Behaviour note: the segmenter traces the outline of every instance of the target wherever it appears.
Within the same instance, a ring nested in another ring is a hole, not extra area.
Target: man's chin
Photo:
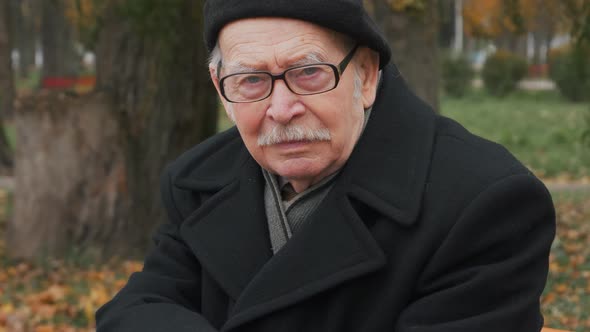
[[[311,171],[313,168],[304,164],[306,163],[295,164],[297,163],[291,163],[291,165],[281,165],[273,169],[273,173],[290,180],[294,180],[303,181],[314,178],[314,177],[318,176],[318,172]]]
[[[294,183],[300,183],[298,187],[302,187],[306,188],[313,184],[326,175],[324,171],[325,169],[316,164],[299,160],[284,164],[284,163],[271,170],[273,173],[286,179],[293,184]]]

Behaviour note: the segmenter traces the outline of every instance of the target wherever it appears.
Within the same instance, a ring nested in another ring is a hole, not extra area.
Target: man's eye
[[[316,74],[320,69],[317,67],[305,67],[307,68],[303,68],[303,70],[301,72],[302,75],[306,76],[310,76]]]
[[[261,82],[261,80],[262,80],[260,76],[248,76],[244,78],[243,83],[251,84],[255,84]]]

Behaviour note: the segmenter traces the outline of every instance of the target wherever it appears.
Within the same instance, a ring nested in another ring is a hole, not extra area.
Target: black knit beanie
[[[362,0],[207,0],[204,7],[204,31],[206,44],[209,52],[215,47],[220,30],[227,24],[233,21],[245,18],[260,17],[283,17],[297,19],[317,24],[344,34],[357,41],[360,45],[368,47],[378,52],[380,56],[380,68],[384,67],[390,60],[391,50],[385,38],[363,7]]]

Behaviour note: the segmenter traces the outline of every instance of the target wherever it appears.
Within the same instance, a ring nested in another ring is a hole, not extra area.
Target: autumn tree
[[[525,43],[527,34],[533,34],[535,49],[534,62],[539,64],[541,58],[546,59],[546,54],[541,54],[541,49],[548,50],[552,39],[558,32],[563,30],[564,19],[560,8],[561,0],[465,0],[463,14],[465,22],[465,32],[470,37],[494,41],[497,47],[524,55],[526,51]]]
[[[585,80],[586,86],[590,85],[590,63],[589,59],[590,49],[590,1],[586,0],[565,0],[561,3],[564,14],[568,19],[570,32],[572,37],[573,43],[571,52],[573,61],[573,65],[579,76]],[[586,119],[586,129],[583,138],[590,145],[590,114]]]
[[[20,152],[17,156],[16,190],[13,222],[8,225],[8,250],[12,257],[28,258],[45,254],[62,255],[74,249],[107,257],[114,255],[126,256],[144,253],[154,227],[164,218],[159,189],[159,178],[164,165],[185,150],[215,132],[218,105],[216,94],[209,80],[206,65],[207,53],[201,38],[200,23],[203,1],[187,0],[108,0],[100,10],[97,45],[97,91],[87,96],[71,97],[61,94],[50,94],[24,103],[17,122]]]
[[[560,14],[559,1],[551,0],[552,1],[542,0],[523,0],[525,8],[528,8],[527,13],[527,29],[533,34],[534,40],[534,48],[533,63],[540,64],[547,61],[549,51],[551,47],[551,42],[558,32],[563,31],[564,21],[563,16]]]
[[[439,110],[439,78],[438,41],[438,0],[368,0],[368,6],[376,21],[381,27],[388,39],[393,51],[393,60],[398,67],[402,75],[415,92],[435,109]]]
[[[590,43],[590,1],[586,0],[561,0],[561,6],[562,10],[567,20],[569,29],[575,44],[581,45],[580,44]]]
[[[17,75],[22,78],[29,78],[35,65],[35,54],[39,37],[39,27],[41,12],[41,0],[8,0],[11,6],[10,12],[12,19],[12,39],[14,43],[13,47],[18,51],[19,57]]]
[[[66,16],[67,0],[42,0],[41,39],[43,58],[42,78],[54,77],[75,76],[80,70],[81,59],[76,49],[76,42],[73,28]]]

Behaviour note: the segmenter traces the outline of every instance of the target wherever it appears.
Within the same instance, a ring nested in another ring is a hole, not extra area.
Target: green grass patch
[[[17,78],[16,83],[16,87],[17,91],[29,91],[37,89],[39,85],[41,75],[41,71],[39,70],[33,70],[35,71],[31,71],[30,75],[28,77],[24,78]]]
[[[13,151],[14,151],[16,143],[16,131],[14,125],[11,123],[4,122],[4,132],[7,138],[9,144]]]
[[[550,184],[548,187],[551,193],[553,200],[556,204],[563,202],[569,202],[573,204],[582,204],[589,200],[590,200],[590,185],[578,187],[567,189],[554,189]],[[590,222],[590,220],[587,221]]]
[[[575,177],[588,176],[590,167],[590,146],[582,140],[584,133],[588,128],[588,119],[590,108],[588,104],[568,102],[556,92],[540,92],[520,91],[503,98],[494,98],[481,91],[475,91],[461,99],[443,97],[441,103],[442,114],[458,121],[473,133],[504,145],[519,159],[539,175],[551,177],[566,173]]]

